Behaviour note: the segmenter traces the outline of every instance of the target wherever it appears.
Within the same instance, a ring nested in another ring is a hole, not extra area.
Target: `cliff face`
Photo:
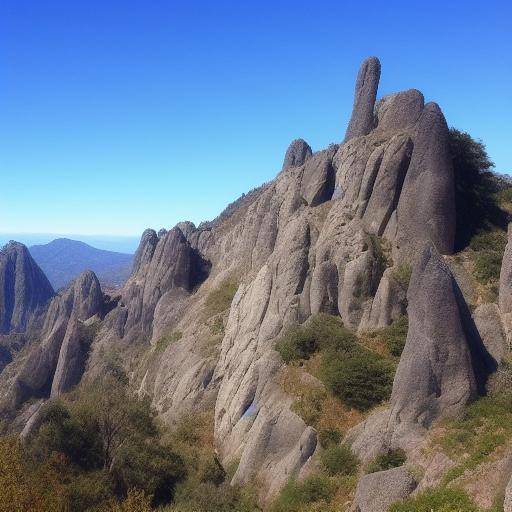
[[[414,89],[386,97],[375,103],[381,65],[375,57],[363,63],[356,85],[354,109],[344,143],[313,154],[303,140],[294,141],[286,153],[283,169],[276,179],[246,198],[226,216],[198,228],[186,223],[159,237],[153,230],[144,233],[135,260],[134,272],[123,290],[121,304],[107,316],[95,350],[133,338],[133,328],[155,343],[167,332],[179,330],[183,335],[142,371],[139,392],[150,395],[156,408],[169,422],[187,409],[215,405],[215,438],[224,461],[241,460],[232,482],[243,483],[258,477],[273,494],[294,474],[301,472],[317,448],[316,431],[290,410],[291,399],[279,386],[278,373],[283,363],[273,348],[273,341],[288,328],[321,311],[340,315],[345,325],[356,331],[385,326],[405,312],[406,299],[392,280],[393,269],[383,267],[381,243],[390,244],[394,265],[415,260],[429,243],[430,252],[419,265],[442,266],[442,254],[452,253],[455,221],[453,171],[448,149],[448,130],[440,108],[435,103],[424,104],[423,95]],[[434,324],[431,328],[454,347],[446,347],[449,361],[425,374],[425,397],[413,411],[406,410],[412,430],[421,427],[427,408],[435,417],[463,405],[475,395],[475,382],[469,351],[453,297],[453,325]],[[222,339],[217,349],[206,353],[202,340],[210,335],[203,315],[208,295],[232,275],[241,281],[231,304]],[[422,345],[423,327],[412,323],[406,356],[395,385],[393,407],[406,411],[400,403],[413,369],[407,353]],[[209,276],[197,291],[190,284],[190,277],[199,263],[193,252],[212,265]],[[431,403],[429,383],[440,378],[448,396]],[[446,276],[446,283],[425,293],[439,297],[449,291],[451,280]],[[421,310],[433,296],[411,300],[413,309]],[[425,349],[415,364],[422,367],[432,355]],[[417,276],[418,290],[426,287]],[[439,269],[439,276],[448,275],[448,271]],[[454,370],[464,360],[461,370]]]
[[[283,390],[279,377],[284,363],[273,347],[276,339],[290,328],[321,312],[340,316],[345,326],[357,333],[387,326],[408,311],[410,329],[394,382],[390,403],[348,434],[353,451],[364,461],[395,447],[410,453],[418,447],[435,419],[456,414],[482,391],[482,384],[495,366],[501,349],[475,311],[473,318],[445,257],[453,252],[455,231],[454,173],[448,146],[448,128],[440,107],[434,103],[424,104],[423,94],[413,89],[376,100],[381,65],[374,56],[363,63],[357,79],[353,113],[343,142],[314,153],[303,139],[292,141],[276,179],[238,200],[214,221],[198,227],[184,221],[169,231],[144,231],[131,273],[117,303],[108,308],[95,275],[86,272],[67,291],[54,298],[47,310],[40,343],[35,345],[7,387],[11,406],[17,407],[30,396],[57,396],[84,378],[101,375],[105,350],[129,354],[131,381],[140,394],[148,395],[162,418],[170,424],[188,410],[215,409],[215,440],[223,462],[239,461],[232,483],[260,482],[272,497],[292,475],[304,475],[319,448],[316,430],[289,408],[294,399]],[[510,246],[502,272],[499,307],[492,309],[499,324],[503,314],[507,336],[510,332]],[[230,282],[238,287],[226,312],[212,302]],[[90,347],[83,344],[83,327],[94,316],[99,330]],[[394,275],[405,265],[413,269],[407,294]],[[417,483],[409,476],[402,475],[404,494],[411,492]],[[394,478],[383,475],[366,480],[377,486]],[[14,325],[25,326],[16,315],[2,313]],[[43,286],[37,305],[52,292]],[[373,493],[359,493],[366,504]],[[132,357],[145,349],[147,357]]]
[[[16,242],[9,242],[0,252],[0,334],[5,334],[13,332],[25,332],[37,318],[54,293],[49,281],[33,259],[25,246]]]

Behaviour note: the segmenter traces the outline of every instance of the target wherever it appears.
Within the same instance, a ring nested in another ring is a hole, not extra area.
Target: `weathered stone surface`
[[[406,313],[407,309],[406,287],[397,281],[394,276],[394,268],[389,268],[384,271],[381,279],[370,310],[368,318],[364,318],[358,329],[362,331],[366,330],[386,327]]]
[[[132,275],[138,272],[142,266],[150,262],[157,244],[159,237],[156,232],[152,229],[146,229],[143,233],[137,251],[135,252],[133,264]]]
[[[404,91],[386,96],[380,99],[376,106],[377,124],[377,130],[380,132],[396,132],[412,126],[417,122],[424,107],[424,98],[422,93],[414,88]]]
[[[392,415],[399,419],[401,423],[412,422],[427,427],[437,416],[449,414],[456,414],[472,399],[476,396],[477,386],[473,368],[469,342],[466,337],[459,306],[459,295],[454,278],[436,249],[430,243],[425,248],[413,271],[407,296],[408,298],[409,328],[405,347],[396,373],[391,400]]]
[[[496,365],[502,361],[507,349],[507,343],[502,326],[499,309],[497,305],[493,303],[479,305],[473,313],[473,318],[476,328],[487,351],[494,360]]]
[[[412,493],[417,485],[416,478],[403,466],[400,467],[365,475],[360,479],[357,486],[354,504],[352,508],[352,512],[387,512],[391,504],[404,499]]]
[[[504,329],[508,346],[512,348],[512,222],[508,228],[508,242],[503,257],[500,275],[499,296],[498,302]]]
[[[455,227],[455,204],[453,167],[448,144],[448,128],[444,117],[438,105],[434,103],[427,103],[418,122],[412,156],[402,189],[397,209],[398,232],[395,241],[397,248],[397,254],[405,258],[418,252],[424,243],[430,240],[441,254],[451,254],[453,250]]]
[[[44,274],[31,256],[27,248],[22,244],[11,241],[0,250],[0,335],[12,332],[24,332],[36,315],[41,313],[44,307],[54,294],[53,288]]]
[[[96,315],[101,315],[103,310],[103,296],[98,279],[93,272],[88,271],[81,274],[64,292],[53,299],[46,315],[42,335],[42,342],[34,347],[28,356],[14,381],[10,395],[10,406],[15,408],[30,397],[37,396],[49,396],[51,391],[55,372],[59,363],[59,381],[56,385],[56,390],[63,390],[76,383],[76,379],[83,371],[83,355],[76,352],[79,338],[76,333],[77,326],[73,322],[84,321]],[[65,338],[67,340],[64,352],[61,355],[61,348]],[[70,319],[74,319],[70,327]]]
[[[333,314],[338,313],[338,277],[336,265],[330,261],[325,261],[315,267],[312,278],[310,289],[310,310],[312,315],[322,312]]]
[[[310,146],[304,140],[299,138],[292,141],[289,146],[286,152],[282,168],[284,170],[290,167],[299,166],[305,163],[312,155],[312,151]]]
[[[334,170],[332,166],[332,159],[335,152],[334,148],[315,153],[315,154],[305,162],[301,185],[301,194],[308,205],[315,206],[330,199],[332,196],[334,188]]]
[[[371,233],[381,236],[385,229],[392,213],[395,210],[410,161],[413,145],[411,139],[407,136],[394,136],[385,149],[381,164],[374,184],[372,193],[363,216],[363,221],[369,233]]]
[[[345,136],[345,142],[353,138],[368,134],[374,128],[374,109],[380,75],[381,67],[379,60],[375,57],[368,57],[361,65],[356,82],[353,108],[351,118]]]
[[[512,477],[511,477],[508,484],[506,488],[504,502],[503,508],[504,512],[512,512]]]

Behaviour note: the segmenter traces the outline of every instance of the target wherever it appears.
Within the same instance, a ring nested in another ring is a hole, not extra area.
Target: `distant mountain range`
[[[80,241],[64,238],[60,238],[43,245],[34,245],[29,248],[31,255],[44,272],[55,290],[59,289],[67,285],[84,270],[92,270],[97,276],[103,287],[119,287],[128,279],[131,270],[133,257],[134,255],[98,249]]]

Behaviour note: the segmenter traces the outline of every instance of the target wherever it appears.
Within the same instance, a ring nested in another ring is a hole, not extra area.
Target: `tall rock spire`
[[[374,109],[380,76],[381,66],[378,57],[368,57],[361,65],[356,82],[353,108],[351,118],[345,136],[344,142],[356,137],[368,134],[372,129],[374,125]]]

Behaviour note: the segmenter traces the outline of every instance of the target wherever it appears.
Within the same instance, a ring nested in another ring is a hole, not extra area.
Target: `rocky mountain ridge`
[[[455,182],[447,124],[439,105],[425,102],[422,93],[413,89],[377,99],[381,63],[373,56],[362,64],[356,83],[352,115],[343,142],[314,153],[303,139],[294,140],[286,152],[281,173],[271,182],[252,192],[214,221],[197,226],[185,221],[168,231],[145,230],[135,255],[132,274],[115,300],[105,296],[94,273],[83,273],[66,291],[54,297],[47,308],[38,340],[0,376],[0,390],[5,410],[16,417],[15,425],[30,426],[41,405],[27,405],[30,398],[45,400],[69,390],[80,381],[102,376],[109,351],[120,354],[137,394],[148,396],[162,419],[171,425],[187,412],[214,409],[214,436],[222,464],[237,464],[231,482],[242,485],[257,480],[261,485],[261,502],[272,500],[292,477],[302,479],[312,472],[322,451],[317,430],[293,409],[294,398],[281,385],[285,365],[274,345],[286,332],[320,314],[335,315],[354,333],[362,334],[391,325],[407,313],[409,326],[405,346],[396,371],[389,403],[374,411],[347,433],[345,441],[360,461],[367,462],[392,450],[402,449],[409,460],[429,466],[417,454],[437,421],[460,414],[469,403],[485,393],[487,380],[502,361],[512,329],[511,319],[510,238],[504,255],[498,302],[485,304],[472,310],[448,258],[454,251],[456,220]],[[361,512],[379,512],[423,486],[405,466],[361,477],[351,509]],[[229,283],[236,283],[236,292],[224,308],[213,301]],[[20,310],[31,311],[53,296],[51,288]],[[503,327],[504,335],[487,327],[490,316]],[[405,268],[411,275],[406,285],[398,276]],[[37,268],[26,273],[40,277]]]

